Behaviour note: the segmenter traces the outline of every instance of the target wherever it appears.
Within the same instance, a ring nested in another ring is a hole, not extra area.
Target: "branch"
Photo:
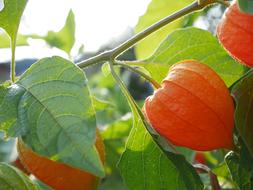
[[[100,54],[85,60],[81,62],[77,63],[77,67],[78,66],[81,68],[85,68],[87,67],[98,63],[107,61],[111,59],[112,55],[112,50],[108,51],[106,51]]]
[[[117,47],[109,51],[107,51],[99,55],[83,61],[77,64],[80,68],[84,68],[91,65],[95,64],[98,62],[114,60],[121,54],[130,48],[138,42],[142,40],[149,35],[157,31],[163,27],[181,17],[193,12],[200,10],[208,5],[216,2],[216,0],[196,0],[196,1],[182,9],[172,14],[157,22],[131,38]]]
[[[177,12],[173,13],[173,14],[168,16],[152,25],[141,32],[137,34],[130,39],[125,42],[113,50],[113,59],[117,58],[119,55],[125,51],[130,48],[135,44],[143,39],[147,36],[157,31],[168,24],[177,19],[188,14],[201,9],[203,8],[202,5],[200,5],[198,1],[196,1],[182,9]]]

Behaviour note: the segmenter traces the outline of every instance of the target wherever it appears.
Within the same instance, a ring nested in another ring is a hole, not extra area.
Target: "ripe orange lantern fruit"
[[[99,178],[89,173],[84,171],[59,162],[53,161],[45,157],[38,155],[25,145],[23,141],[19,138],[17,147],[19,155],[19,158],[26,169],[32,173],[36,177],[44,183],[56,190],[95,190],[99,182]],[[96,146],[103,164],[105,160],[104,145],[100,135],[97,135]]]
[[[207,151],[220,148],[233,149],[234,146],[232,137],[234,122],[234,107],[232,98],[226,86],[223,81],[212,69],[205,65],[193,60],[189,60],[178,63],[172,66],[166,78],[162,81],[161,88],[157,89],[152,96],[150,96],[145,100],[144,109],[144,113],[147,119],[155,130],[161,135],[177,146],[183,146],[194,150],[203,151]]]
[[[217,35],[220,42],[224,47],[231,55],[233,57],[239,61],[251,67],[253,67],[253,55],[252,51],[253,47],[253,14],[250,14],[244,13],[240,11],[237,3],[233,3],[227,10],[218,26],[217,31]]]

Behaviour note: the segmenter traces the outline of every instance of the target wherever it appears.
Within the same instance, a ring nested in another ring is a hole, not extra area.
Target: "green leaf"
[[[131,107],[133,115],[133,126],[127,141],[126,150],[122,155],[119,164],[119,168],[122,176],[125,182],[130,189],[139,190],[157,190],[161,189],[184,190],[203,190],[203,185],[198,175],[192,166],[185,160],[184,156],[174,154],[170,152],[165,153],[165,149],[161,150],[159,146],[153,141],[152,137],[154,135],[150,126],[145,121],[142,113],[131,96],[123,83],[112,69],[112,74],[120,86],[122,91],[127,99],[129,104]]]
[[[240,152],[240,155],[235,154],[237,153],[232,152],[228,153],[225,158],[226,163],[230,171],[232,178],[240,189],[241,190],[251,190],[253,187],[253,165],[252,167],[253,160],[250,156],[249,152],[248,151],[245,146],[243,146]]]
[[[229,172],[227,164],[224,162],[222,162],[222,163],[215,167],[212,171],[213,173],[220,177],[228,178],[227,177],[229,176]]]
[[[226,51],[220,46],[216,38],[214,37],[207,31],[195,28],[187,28],[174,31],[161,43],[159,47],[153,55],[148,59],[136,65],[144,66],[150,73],[152,77],[160,83],[167,75],[170,66],[178,62],[183,60],[192,59],[197,60],[206,64],[210,66],[213,70],[217,72],[224,81],[229,86],[242,76],[244,72],[244,66],[238,63],[228,55]]]
[[[128,113],[121,118],[106,126],[102,133],[101,134],[103,138],[105,147],[106,157],[106,166],[105,164],[107,175],[102,181],[98,189],[101,190],[128,190],[128,189],[121,178],[117,166],[116,168],[116,163],[119,161],[120,157],[124,150],[126,141],[132,126],[132,114]]]
[[[28,0],[4,0],[4,7],[2,11],[0,11],[0,27],[4,29],[8,34],[13,42],[14,41],[15,41],[18,29],[20,22],[21,17],[25,8],[27,1]]]
[[[240,6],[241,11],[248,13],[253,13],[253,1],[251,0],[238,0],[239,8]]]
[[[55,47],[56,47],[63,50],[69,54],[70,54],[72,48],[75,42],[75,19],[74,14],[72,10],[71,9],[66,20],[64,27],[58,32],[49,31],[45,39],[50,46]]]
[[[48,157],[53,160],[65,163],[92,173],[99,176],[104,176],[103,166],[99,158],[98,152],[95,147],[96,120],[95,113],[92,103],[85,75],[79,68],[72,63],[60,57],[54,57],[50,58],[45,58],[40,60],[31,66],[20,78],[15,84],[11,86],[8,92],[9,101],[6,101],[6,105],[12,102],[16,103],[16,111],[14,115],[16,118],[16,123],[12,124],[10,134],[17,136],[21,135],[24,141],[37,153]],[[0,113],[10,112],[7,105],[0,108]],[[18,96],[18,101],[12,101],[11,98],[15,100]],[[11,93],[12,91],[21,93]]]
[[[128,116],[132,114],[127,114],[127,115],[117,120],[111,124],[106,126],[106,127],[102,134],[104,141],[106,153],[106,168],[108,172],[109,173],[118,172],[116,168],[116,163],[119,161],[120,157],[124,150],[126,141],[132,127],[132,119],[131,115],[130,117]]]
[[[119,166],[123,177],[130,189],[139,190],[157,190],[161,189],[182,190],[197,190],[204,189],[198,175],[196,173],[192,167],[185,159],[182,155],[178,155],[170,153],[166,156],[154,142],[149,134],[140,118],[135,118],[138,116],[135,114],[134,128],[132,130],[128,139],[126,150],[122,156],[120,162]]]
[[[74,45],[75,41],[75,18],[74,14],[72,10],[70,10],[66,20],[65,24],[61,30],[57,32],[51,31],[50,30],[46,36],[30,35],[31,38],[38,39],[42,39],[46,41],[51,47],[56,47],[64,51],[68,54],[70,55],[70,53]]]
[[[248,148],[253,158],[253,116],[252,118],[253,112],[253,95],[252,97],[253,91],[253,70],[251,70],[233,86],[231,92],[234,97],[236,103],[235,118],[235,125],[238,130],[241,137]]]
[[[1,34],[0,32],[0,48],[9,48],[10,46],[10,40],[8,36],[4,34]],[[16,45],[19,46],[23,46],[28,45],[27,41],[27,37],[23,35],[19,34],[18,33],[17,38]]]
[[[0,189],[3,190],[14,190],[12,189],[19,190],[39,190],[38,186],[35,185],[25,174],[14,167],[9,165],[5,163],[0,163]]]
[[[108,178],[103,179],[103,180],[100,185],[99,184],[98,190],[129,190],[122,181],[121,177],[119,177],[121,176],[117,174],[119,173],[114,173],[108,176],[106,177]]]
[[[0,86],[0,130],[4,131],[6,133],[11,130],[10,129],[11,127],[16,125],[17,117],[16,117],[18,112],[17,108],[20,98],[24,92],[23,89],[19,88],[14,88],[10,87],[11,84],[7,82],[1,85]]]
[[[113,104],[107,101],[102,100],[97,98],[98,97],[92,96],[92,100],[94,108],[96,111],[99,111],[111,108],[115,107],[114,106]]]
[[[140,18],[135,30],[136,33],[140,32],[161,19],[177,11],[190,4],[194,0],[181,0],[177,1],[173,0],[152,0],[148,7],[148,8],[145,14],[141,17]],[[172,31],[177,28],[178,28],[182,27],[184,23],[184,19],[182,18],[181,18],[169,24],[163,28],[153,34],[149,36],[139,43],[138,43],[136,47],[136,51],[138,59],[143,59],[149,57],[154,51],[158,46],[163,39]]]
[[[53,189],[39,180],[37,179],[35,179],[34,184],[35,182],[40,189],[41,190],[53,190]]]
[[[132,125],[132,118],[130,113],[127,113],[126,115],[112,123],[112,124],[106,126],[105,130],[103,131],[102,136],[104,140],[116,140],[120,139],[125,138],[127,137],[131,129]]]
[[[110,76],[110,67],[108,62],[105,62],[102,66],[101,68],[102,72],[106,78],[109,74]]]

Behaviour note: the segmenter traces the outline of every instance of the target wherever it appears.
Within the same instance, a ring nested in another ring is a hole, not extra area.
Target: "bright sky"
[[[76,41],[74,54],[83,43],[86,51],[93,51],[98,49],[102,45],[114,38],[116,38],[126,31],[130,27],[134,27],[137,23],[139,16],[145,13],[148,5],[151,0],[70,0],[29,0],[20,25],[19,32],[23,34],[29,34],[33,33],[37,34],[44,35],[50,30],[58,31],[64,24],[68,13],[71,8],[74,11],[76,23]],[[27,57],[25,54],[30,53],[26,48],[18,48],[16,53],[18,58]],[[1,57],[9,58],[10,52],[7,50],[0,50]],[[38,53],[39,54],[46,54],[46,56],[51,56],[48,52]],[[57,54],[62,56],[59,51],[54,51],[53,54]],[[41,44],[35,43],[36,48],[40,48]],[[0,0],[0,11],[1,9],[3,0]],[[43,49],[43,51],[49,51],[44,49]]]
[[[37,0],[30,0],[26,8],[20,30],[21,33],[30,33],[45,34],[49,30],[57,31],[63,26],[66,17],[70,8],[74,11],[76,20],[76,35],[77,41],[84,43],[86,50],[96,50],[98,47],[111,39],[116,37],[123,33],[128,27],[134,27],[138,21],[138,17],[144,13],[150,0],[71,0],[73,1],[65,0],[45,0],[41,1]]]

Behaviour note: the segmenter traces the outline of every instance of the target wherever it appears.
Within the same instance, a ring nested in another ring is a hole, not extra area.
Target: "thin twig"
[[[138,74],[147,80],[157,89],[161,88],[161,85],[151,77],[147,75],[139,70],[133,67],[123,63],[119,62],[116,61],[114,64],[115,65],[117,65],[125,68]]]
[[[95,64],[98,62],[114,60],[121,54],[130,48],[138,42],[142,40],[149,35],[157,31],[163,27],[181,17],[193,12],[200,10],[206,6],[210,4],[215,2],[215,0],[203,0],[203,3],[199,3],[199,1],[197,0],[196,1],[180,10],[168,16],[157,22],[131,38],[117,47],[111,50],[98,55],[91,58],[83,61],[77,64],[80,68],[84,68],[91,65]]]
[[[216,2],[225,6],[228,7],[230,6],[230,3],[228,1],[222,0],[216,0]]]
[[[180,10],[166,17],[147,28],[141,32],[137,34],[130,39],[125,42],[117,47],[113,50],[113,59],[117,58],[119,55],[130,48],[138,42],[145,38],[147,36],[157,31],[168,24],[177,19],[188,14],[201,9],[204,8],[197,2],[199,1],[196,1],[191,4]]]

